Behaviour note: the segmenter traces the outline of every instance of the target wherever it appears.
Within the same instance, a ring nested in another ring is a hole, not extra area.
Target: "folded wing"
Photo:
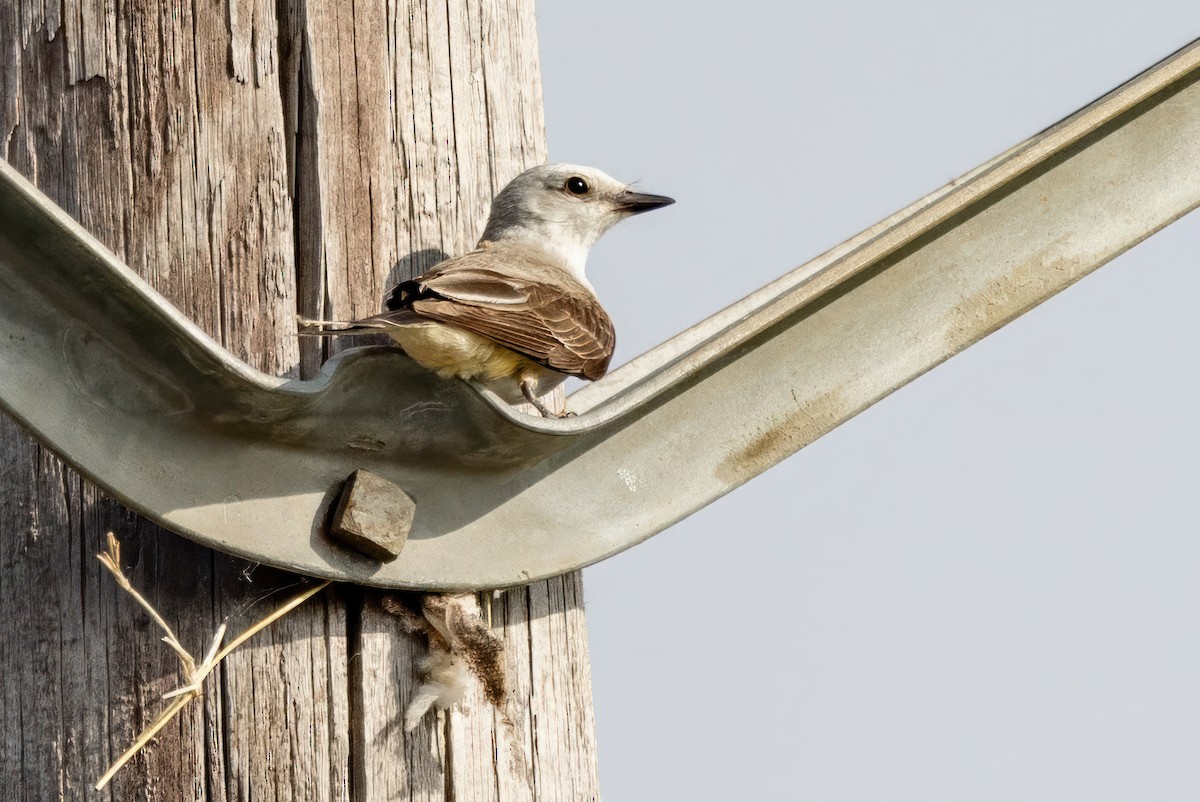
[[[418,278],[401,284],[392,290],[386,303],[389,311],[375,318],[379,320],[411,321],[414,317],[452,325],[484,336],[536,362],[564,374],[595,380],[606,374],[616,341],[612,322],[592,292],[554,263],[523,248],[494,246],[444,262]]]

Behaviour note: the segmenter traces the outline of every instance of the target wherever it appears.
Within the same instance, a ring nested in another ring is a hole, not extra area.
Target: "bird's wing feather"
[[[397,286],[387,302],[392,311],[378,317],[390,320],[401,314],[441,322],[479,334],[556,371],[593,380],[605,375],[616,343],[612,322],[592,293],[558,267],[527,259],[502,259],[499,247],[447,261],[415,280]]]
[[[427,274],[411,282],[422,290],[431,291],[443,297],[456,299],[465,303],[503,304],[521,304],[529,300],[525,282],[520,279],[492,269],[482,267],[465,266],[434,274]]]

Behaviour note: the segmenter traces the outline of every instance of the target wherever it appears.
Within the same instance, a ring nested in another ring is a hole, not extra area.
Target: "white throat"
[[[594,293],[595,289],[585,276],[586,260],[593,241],[592,237],[584,237],[571,230],[549,232],[524,226],[510,226],[498,231],[490,231],[486,239],[496,242],[514,242],[534,246],[549,254],[574,278]]]

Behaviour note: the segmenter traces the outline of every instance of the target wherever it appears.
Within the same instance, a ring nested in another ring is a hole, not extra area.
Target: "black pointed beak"
[[[620,210],[632,214],[636,214],[673,204],[675,199],[665,196],[634,192],[627,190],[617,195],[617,206]]]

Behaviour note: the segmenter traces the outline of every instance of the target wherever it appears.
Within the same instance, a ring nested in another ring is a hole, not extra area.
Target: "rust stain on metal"
[[[808,401],[798,401],[799,406],[784,417],[771,422],[769,426],[752,437],[749,442],[724,458],[716,468],[715,475],[721,481],[732,486],[740,484],[762,472],[834,428],[849,415],[847,395],[839,386]]]
[[[347,447],[354,449],[368,451],[380,451],[385,448],[387,444],[382,440],[366,435],[352,437],[347,440]]]
[[[1055,258],[1027,261],[1011,271],[986,283],[982,289],[969,295],[946,313],[944,328],[948,345],[960,349],[974,343],[1075,282],[1096,266],[1094,258],[1060,256]]]

